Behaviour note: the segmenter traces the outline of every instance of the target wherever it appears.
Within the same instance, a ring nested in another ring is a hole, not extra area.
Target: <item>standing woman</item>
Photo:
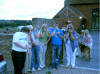
[[[27,27],[23,27],[21,30],[21,32],[17,32],[13,35],[12,46],[12,59],[14,67],[14,74],[22,74],[22,71],[24,66],[26,55],[26,53],[29,48],[28,44],[27,46],[28,42],[28,35],[30,31]]]
[[[49,31],[48,33],[46,24],[43,24],[43,26],[40,32],[40,39],[39,37],[40,43],[40,67],[43,68],[45,67],[45,57],[47,46],[48,41],[49,43],[50,38],[48,38],[49,36]]]
[[[32,47],[31,51],[32,53],[31,60],[32,68],[32,72],[35,71],[37,70],[35,69],[40,70],[41,70],[40,65],[40,56],[39,58],[40,50],[40,43],[39,39],[40,35],[39,27],[37,26],[36,25],[33,29],[32,34],[31,32],[32,42]]]
[[[74,68],[75,66],[76,52],[78,47],[77,34],[77,33],[74,29],[72,24],[68,24],[67,27],[67,31],[65,35],[66,43],[66,47],[67,61],[67,66],[68,68],[71,64],[71,68]]]
[[[28,36],[28,44],[29,48],[26,54],[25,66],[24,67],[23,72],[26,73],[29,71],[31,71],[31,54],[32,56],[31,51],[32,46],[31,35],[33,27],[32,25],[27,25],[26,28],[27,26],[30,30],[30,32]]]

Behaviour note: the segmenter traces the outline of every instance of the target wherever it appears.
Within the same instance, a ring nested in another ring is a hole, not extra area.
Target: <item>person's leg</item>
[[[44,48],[43,43],[41,43],[40,48],[40,55],[39,53],[40,57],[39,55],[40,59],[40,66],[42,69],[43,65],[43,56],[44,52],[43,54]]]
[[[66,54],[67,58],[66,56],[67,60],[67,68],[69,66],[71,61],[70,60],[70,48],[68,44],[66,44]]]
[[[12,54],[12,58],[14,69],[14,74],[17,74],[17,61],[15,60],[17,60],[15,55],[17,54],[13,51],[12,50],[11,56]]]
[[[78,46],[76,54],[76,57],[80,57],[81,55],[80,49],[79,46]]]
[[[55,47],[57,48],[57,54],[56,63],[56,67],[60,66],[59,65],[59,61],[60,59],[61,49],[63,47],[60,46]]]
[[[56,49],[55,45],[52,45],[52,56],[51,67],[54,68],[55,67],[56,55]]]
[[[48,46],[44,44],[43,47],[43,67],[45,67],[45,56],[47,47]]]
[[[40,56],[39,58],[40,50],[40,45],[37,45],[36,48],[36,67],[37,69],[40,68]]]
[[[75,48],[74,52],[72,51],[71,63],[71,66],[74,67],[75,67],[75,63],[76,57],[77,48]]]
[[[26,58],[24,67],[23,72],[24,73],[26,73],[28,70],[28,53],[26,51]]]
[[[24,53],[23,52],[20,58],[19,63],[21,67],[20,69],[22,74],[22,70],[23,70],[26,58],[26,54]]]
[[[23,66],[24,68],[25,58],[26,57],[25,53],[13,52],[12,53],[12,58],[15,71],[15,74],[22,74]]]
[[[89,49],[88,56],[90,60],[92,57],[91,53],[92,47],[93,44],[91,42],[89,45]]]
[[[31,58],[32,52],[31,54],[31,49],[29,49],[28,60],[27,58],[28,69],[27,67],[28,71],[31,71]]]
[[[31,60],[32,68],[35,68],[34,55],[35,57],[35,46],[33,46],[31,50],[32,55],[31,56]]]

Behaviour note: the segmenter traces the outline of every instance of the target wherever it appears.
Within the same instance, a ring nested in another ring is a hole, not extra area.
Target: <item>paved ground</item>
[[[62,67],[62,66],[58,69],[52,69],[46,68],[42,70],[33,72],[29,72],[26,74],[100,74],[100,71],[90,70],[77,68],[73,69],[67,69],[66,67]],[[6,74],[14,74],[13,71],[8,71],[10,72],[6,72]]]
[[[80,67],[84,67],[88,68],[97,69],[98,70],[99,69],[100,71],[100,56],[99,58],[100,54],[100,45],[99,47],[100,43],[99,37],[100,33],[99,35],[100,32],[98,31],[91,31],[91,33],[93,40],[93,48],[91,52],[92,54],[92,60],[91,61],[85,60],[81,58],[77,58],[77,60],[76,65]]]
[[[92,60],[91,61],[80,59],[82,58],[77,58],[76,64],[76,68],[74,69],[68,69],[63,66],[62,66],[58,69],[52,69],[46,68],[40,71],[38,71],[31,73],[26,73],[29,74],[100,74],[100,56],[99,58],[100,51],[99,44],[100,46],[99,35],[100,35],[98,31],[91,31],[92,36],[94,40],[94,43],[92,51]],[[7,61],[7,70],[6,74],[13,74],[13,68],[12,61],[8,59],[6,59]]]

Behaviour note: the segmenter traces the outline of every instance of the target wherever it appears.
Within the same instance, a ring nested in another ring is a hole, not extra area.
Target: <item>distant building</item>
[[[81,28],[79,27],[83,25],[88,29],[99,29],[99,23],[100,25],[99,19],[99,15],[100,17],[99,12],[99,0],[65,0],[64,5],[64,6],[53,18],[53,19],[38,18],[32,18],[32,24],[42,24],[46,23],[47,24],[52,25],[56,23],[60,24],[62,26],[60,27],[65,27],[67,25],[68,21],[68,20],[72,21],[72,23],[77,31],[78,28]]]
[[[62,24],[64,27],[66,25],[68,20],[71,20],[76,29],[81,25],[83,24],[91,29],[99,29],[99,15],[100,17],[99,12],[99,0],[65,0],[65,5],[63,9],[52,19],[54,19],[58,20],[58,22]]]
[[[99,16],[100,18],[99,11],[99,0],[71,0],[71,6],[72,6],[76,8],[81,12],[87,17],[87,23],[85,23],[89,26],[91,27],[89,28],[95,29],[99,29],[100,22],[99,21]]]

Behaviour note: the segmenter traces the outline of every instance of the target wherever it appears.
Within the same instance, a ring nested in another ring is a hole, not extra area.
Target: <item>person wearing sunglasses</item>
[[[67,30],[65,34],[65,44],[66,50],[66,54],[67,58],[66,56],[67,62],[67,63],[66,67],[70,68],[68,67],[74,68],[75,66],[76,53],[78,46],[78,40],[77,39],[78,35],[76,31],[75,32],[74,28],[72,24],[68,24],[67,26]]]

